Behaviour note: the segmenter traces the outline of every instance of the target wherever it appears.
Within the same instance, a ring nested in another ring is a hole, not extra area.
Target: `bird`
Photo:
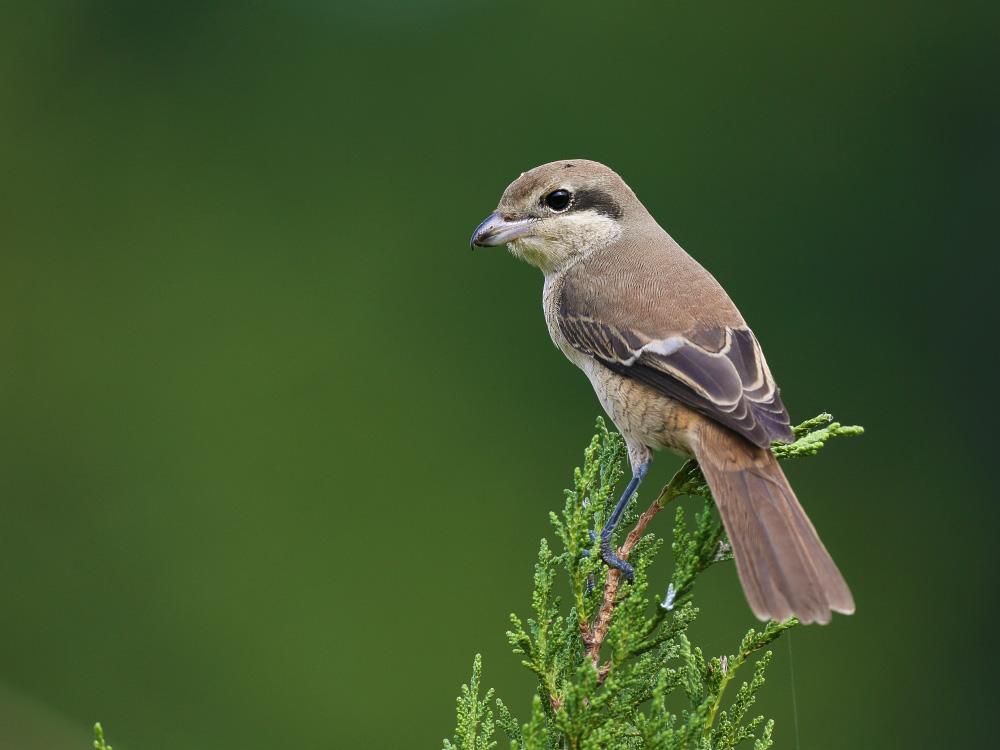
[[[794,441],[789,415],[758,341],[722,285],[659,225],[633,191],[614,170],[600,163],[578,158],[547,163],[523,173],[505,189],[496,210],[476,227],[469,242],[473,248],[506,245],[511,254],[543,272],[543,310],[548,331],[556,347],[588,377],[601,405],[625,440],[632,477],[599,535],[600,559],[632,581],[634,570],[613,548],[612,535],[631,498],[649,470],[653,451],[666,450],[696,459],[709,486],[730,543],[740,581],[751,610],[761,620],[784,621],[794,616],[802,623],[829,623],[833,612],[852,614],[856,608],[849,588],[797,498],[771,450],[772,443]]]

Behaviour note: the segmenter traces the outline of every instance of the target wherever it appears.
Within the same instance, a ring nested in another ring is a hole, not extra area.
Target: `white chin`
[[[537,237],[523,237],[508,243],[508,248],[514,256],[544,270],[555,260],[563,256],[562,252],[550,243]]]
[[[514,240],[507,245],[513,255],[539,268],[546,274],[562,269],[575,258],[581,257],[591,251],[607,245],[620,235],[621,227],[617,221],[591,211],[575,213],[548,220],[543,230],[547,236],[530,235]]]

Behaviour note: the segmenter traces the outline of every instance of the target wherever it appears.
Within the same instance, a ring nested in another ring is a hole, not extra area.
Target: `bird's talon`
[[[632,582],[634,579],[634,568],[627,562],[618,557],[609,541],[601,544],[601,559],[610,567],[618,570],[623,574],[627,581]]]

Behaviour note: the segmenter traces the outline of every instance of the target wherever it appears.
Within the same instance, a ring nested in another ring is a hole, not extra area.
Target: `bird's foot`
[[[604,538],[603,533],[600,545],[600,556],[602,561],[611,568],[619,570],[630,583],[634,580],[634,568],[627,562],[618,557],[611,543],[610,538]],[[587,594],[591,593],[594,587],[593,575],[588,579],[587,588]],[[596,532],[590,530],[590,537],[592,542],[596,542],[598,538]],[[588,558],[592,554],[591,550],[584,550],[582,554]]]
[[[634,579],[634,568],[627,562],[618,557],[609,539],[602,539],[600,549],[602,561],[610,567],[621,571],[627,581],[632,582]]]

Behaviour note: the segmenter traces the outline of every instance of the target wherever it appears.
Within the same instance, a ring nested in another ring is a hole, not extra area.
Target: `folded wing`
[[[597,319],[565,305],[565,297],[559,309],[560,330],[574,348],[594,357],[619,374],[643,383],[733,430],[758,446],[767,447],[774,441],[791,441],[793,437],[787,413],[758,343],[749,328],[725,327],[709,327],[668,334],[658,338],[630,326]]]

